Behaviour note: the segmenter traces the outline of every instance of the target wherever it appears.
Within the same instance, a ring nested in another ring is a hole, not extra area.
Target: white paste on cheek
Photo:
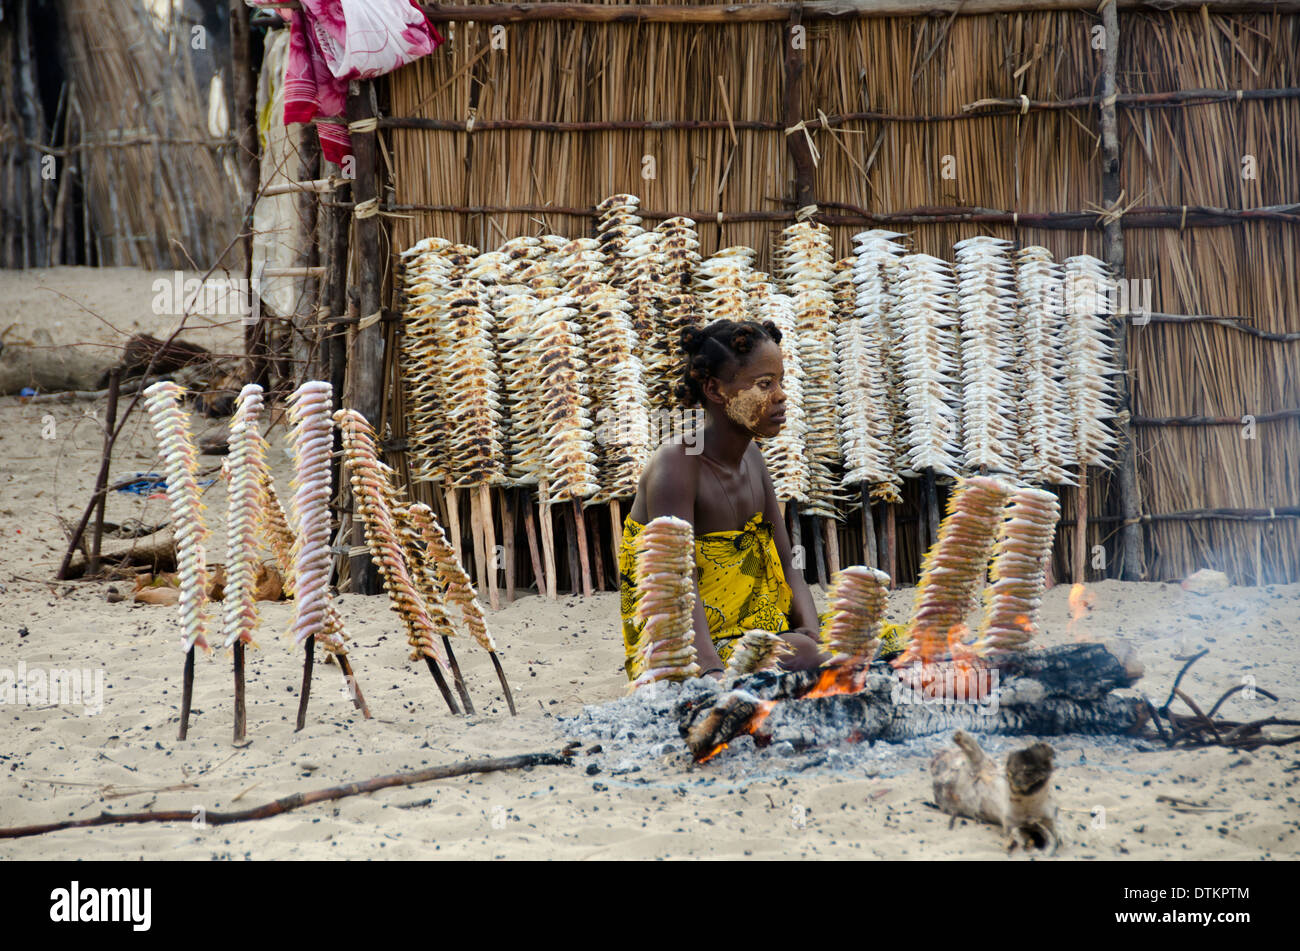
[[[757,384],[735,394],[723,406],[728,417],[751,433],[756,432],[760,422],[770,413],[771,395],[763,392]]]

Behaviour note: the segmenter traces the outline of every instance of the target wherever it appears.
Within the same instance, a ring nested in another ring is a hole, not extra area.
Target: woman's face
[[[760,438],[770,438],[776,435],[785,421],[785,409],[786,397],[781,385],[783,378],[783,363],[780,347],[769,340],[763,340],[750,352],[748,361],[739,367],[729,381],[719,383],[717,390],[723,410],[730,419],[751,435]]]

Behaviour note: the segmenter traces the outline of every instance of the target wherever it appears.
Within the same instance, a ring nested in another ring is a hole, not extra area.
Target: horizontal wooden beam
[[[1142,523],[1148,523],[1164,521],[1196,521],[1219,520],[1260,521],[1288,518],[1300,518],[1300,506],[1283,506],[1281,507],[1260,509],[1242,508],[1223,508],[1201,509],[1164,513],[1150,513],[1139,516],[1136,521]],[[1124,517],[1119,515],[1089,516],[1089,523],[1113,523],[1125,521]]]
[[[1095,0],[812,0],[806,3],[761,3],[686,5],[553,2],[549,3],[419,4],[430,21],[497,23],[553,21],[608,23],[667,23],[716,24],[786,21],[798,9],[804,21],[839,19],[914,17],[1037,12],[1096,12]],[[1180,12],[1195,13],[1204,8],[1215,14],[1300,12],[1300,0],[1116,0],[1118,9],[1129,12]]]
[[[1242,426],[1247,416],[1255,423],[1273,422],[1289,419],[1300,418],[1300,408],[1267,413],[1212,417],[1208,416],[1158,417],[1132,416],[1130,421],[1133,426],[1152,427],[1232,426]]]
[[[1222,326],[1242,332],[1261,339],[1279,342],[1289,342],[1300,341],[1300,332],[1272,332],[1263,330],[1254,326],[1250,323],[1251,318],[1208,315],[1181,315],[1151,312],[1146,314],[1132,314],[1129,319],[1134,326],[1140,327],[1148,323],[1161,323],[1185,325],[1206,323]]]
[[[1038,212],[1014,212],[974,207],[923,207],[900,212],[874,212],[843,202],[821,201],[818,208],[846,212],[842,214],[818,213],[817,220],[829,225],[881,224],[910,225],[949,223],[996,224],[1057,230],[1088,230],[1100,227],[1100,211]],[[1244,209],[1224,209],[1201,206],[1148,206],[1129,209],[1121,218],[1124,228],[1180,228],[1189,226],[1212,227],[1232,225],[1251,220],[1267,220],[1300,225],[1300,202],[1283,205]],[[512,205],[389,204],[380,209],[389,212],[432,212],[466,214],[554,214],[589,218],[598,217],[594,207],[556,206],[541,204]],[[637,213],[642,218],[658,220],[681,216],[703,223],[725,223],[794,220],[796,211],[659,211],[640,208]]]

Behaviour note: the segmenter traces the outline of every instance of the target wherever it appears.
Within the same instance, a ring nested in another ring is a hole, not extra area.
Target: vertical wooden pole
[[[235,153],[241,192],[240,202],[248,211],[240,226],[243,276],[253,295],[259,292],[251,286],[252,272],[254,217],[253,198],[258,192],[260,181],[259,139],[257,131],[256,102],[256,82],[251,61],[252,41],[249,7],[241,0],[229,0],[230,44],[230,62],[233,96],[230,112],[238,139]],[[247,381],[268,387],[268,369],[266,346],[266,329],[261,310],[250,298],[256,318],[245,325],[245,354],[249,361]]]
[[[824,590],[828,584],[822,527],[819,523],[825,520],[814,516],[811,520],[811,526],[816,575],[819,584]]]
[[[546,576],[546,585],[547,597],[554,602],[558,597],[554,537],[554,526],[552,514],[548,480],[542,479],[539,484],[539,506],[538,515],[540,523]]]
[[[492,610],[499,610],[501,606],[497,582],[497,573],[500,567],[498,563],[495,529],[492,507],[491,491],[488,485],[484,484],[478,487],[480,503],[480,528],[483,534],[489,600]]]
[[[922,543],[922,554],[937,543],[940,521],[936,477],[935,472],[931,469],[924,472],[924,490],[926,513],[926,523],[928,527],[928,543]]]
[[[109,380],[104,444],[100,469],[97,476],[95,492],[96,509],[86,576],[91,579],[98,573],[106,502],[107,482],[113,444],[113,434],[116,428],[120,372],[119,368],[115,367],[109,370]]]
[[[796,7],[789,20],[784,35],[784,81],[782,102],[783,120],[787,130],[795,128],[801,120],[802,76],[804,68],[804,50],[806,36],[801,26],[801,10]],[[814,183],[815,166],[807,137],[801,132],[787,132],[785,140],[794,168],[795,198],[797,209],[815,204]]]
[[[572,502],[570,527],[572,531],[572,540],[576,542],[576,546],[578,551],[581,577],[581,587],[584,597],[590,597],[593,593],[591,568],[587,533],[582,505],[580,499],[574,498]],[[579,585],[575,578],[574,583],[575,593]]]
[[[898,557],[897,552],[896,505],[892,503],[885,503],[885,569],[890,575],[890,586],[891,590],[898,586]]]
[[[509,487],[501,489],[502,515],[503,553],[505,576],[505,603],[511,603],[515,598],[516,573],[515,538],[515,496],[513,490]]]
[[[347,317],[347,283],[349,260],[350,215],[346,208],[335,205],[327,208],[325,234],[328,290],[325,297],[325,312],[329,318],[323,329],[332,394],[332,411],[340,410],[346,383],[347,341],[347,326],[341,320]],[[333,525],[341,527],[345,509],[344,505],[345,485],[341,485],[342,472],[341,461],[342,455],[341,432],[335,427],[333,435],[333,451],[331,459],[331,492]],[[350,196],[350,185],[343,185],[333,193],[333,203],[346,201]],[[332,176],[339,172],[339,167],[327,162],[326,168]],[[334,565],[341,572],[343,558],[337,558]]]
[[[1129,357],[1127,314],[1111,314],[1111,331],[1114,337],[1116,365],[1121,372],[1114,377],[1117,398],[1116,417],[1120,445],[1118,468],[1121,510],[1124,520],[1121,530],[1121,560],[1119,576],[1127,580],[1139,580],[1145,576],[1144,542],[1140,521],[1141,502],[1137,485],[1135,433],[1129,422],[1132,407],[1129,374],[1132,370]],[[1117,66],[1120,38],[1116,3],[1102,4],[1101,13],[1105,36],[1103,54],[1100,111],[1103,207],[1109,210],[1117,209],[1122,190],[1117,111]],[[1102,255],[1115,279],[1122,280],[1126,274],[1124,236],[1119,217],[1103,218]]]
[[[236,743],[244,741],[246,731],[245,658],[244,642],[241,637],[235,641],[232,651],[233,656],[234,696],[234,718],[233,739]]]
[[[869,493],[869,488],[865,482],[861,487],[863,538],[863,550],[864,562],[868,567],[879,568],[879,562],[872,505]]]
[[[594,510],[589,515],[584,512],[584,518],[588,520],[587,531],[583,533],[588,536],[588,544],[595,576],[594,583],[596,592],[605,590],[605,578],[603,552],[600,537],[599,527],[600,515],[599,510]]]
[[[615,570],[614,589],[621,590],[621,578],[618,571],[620,549],[622,545],[623,525],[620,502],[616,499],[610,499],[609,506],[611,525],[611,533],[610,533]]]
[[[477,486],[472,486],[469,490],[471,536],[475,558],[478,591],[482,596],[488,589],[488,579],[490,574],[488,562],[491,553],[486,549],[487,533],[483,525],[482,499]]]
[[[304,641],[303,673],[299,704],[296,722],[295,732],[301,731],[305,725],[310,696],[311,680],[314,663],[315,635],[310,635]]]
[[[1079,464],[1078,469],[1078,488],[1076,493],[1075,534],[1073,584],[1083,584],[1085,579],[1087,543],[1087,464]]]
[[[526,489],[521,487],[519,491],[519,499],[524,515],[525,530],[536,587],[539,596],[545,596],[548,589],[547,574],[543,569],[532,505]]]
[[[382,408],[384,336],[380,318],[382,302],[382,283],[385,267],[381,239],[381,218],[376,214],[357,214],[354,209],[360,322],[352,338],[349,356],[348,390],[343,404],[356,410],[374,425],[380,421]],[[358,206],[379,198],[379,169],[376,131],[351,132],[352,151],[355,161],[355,178],[353,182],[353,198]],[[371,81],[351,81],[346,108],[349,125],[377,116],[375,88]],[[367,551],[351,559],[352,590],[361,594],[378,594],[382,589],[377,570]],[[366,546],[363,520],[353,516],[353,547]]]
[[[320,348],[320,341],[315,326],[321,284],[315,277],[307,277],[302,280],[301,290],[296,307],[289,347],[290,366],[287,373],[281,373],[299,384],[308,379],[321,379],[315,368],[324,364]],[[297,213],[302,226],[301,243],[297,262],[304,267],[316,267],[320,261],[319,247],[316,239],[319,201],[316,192],[304,191],[296,196]],[[313,180],[319,178],[321,157],[318,136],[314,127],[304,124],[300,130],[298,140],[299,162],[297,172],[299,180]]]
[[[841,565],[840,558],[838,532],[838,521],[833,518],[826,518],[824,522],[827,565],[828,573],[832,576],[840,570]]]
[[[453,486],[448,485],[445,491],[446,505],[448,519],[447,526],[450,535],[453,548],[460,563],[465,565],[465,559],[462,551],[461,538],[461,526],[459,512],[459,491]]]
[[[187,652],[183,675],[183,691],[178,740],[186,740],[188,729],[188,724],[192,701],[195,655],[195,647],[191,646]]]

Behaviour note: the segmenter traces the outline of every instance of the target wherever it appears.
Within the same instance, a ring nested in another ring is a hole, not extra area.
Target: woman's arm
[[[792,598],[789,622],[791,633],[784,636],[795,652],[783,665],[787,669],[811,669],[824,665],[830,658],[820,650],[819,620],[813,599],[802,570],[793,568],[791,544],[769,472],[759,449],[755,446],[751,449],[759,455],[764,490],[764,517],[772,526],[773,538],[787,583],[791,587]]]
[[[674,516],[695,525],[695,503],[698,484],[698,462],[686,453],[681,445],[668,444],[661,449],[648,469],[646,480],[646,503],[647,521],[661,516]],[[698,571],[693,571],[692,578],[694,593],[693,622],[697,660],[702,672],[712,672],[717,678],[724,667],[710,636],[704,606],[699,594]]]

